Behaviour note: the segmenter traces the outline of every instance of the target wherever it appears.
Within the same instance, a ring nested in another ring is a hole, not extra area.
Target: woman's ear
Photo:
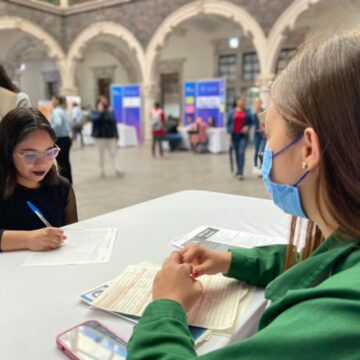
[[[302,156],[304,167],[306,170],[310,171],[317,167],[320,163],[321,153],[319,139],[317,134],[314,129],[309,127],[305,129],[304,134],[304,145],[302,153]]]

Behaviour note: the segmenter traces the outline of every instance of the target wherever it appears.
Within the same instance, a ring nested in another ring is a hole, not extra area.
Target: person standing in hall
[[[95,139],[95,143],[98,149],[101,173],[101,177],[105,178],[105,163],[104,159],[105,155],[105,151],[107,151],[110,157],[111,162],[116,175],[120,175],[116,162],[116,150],[118,137],[118,131],[116,121],[113,112],[109,110],[109,102],[105,96],[100,96],[97,101],[96,105],[96,109],[92,110],[89,116],[90,120],[92,123],[92,135]]]
[[[72,178],[72,174],[70,160],[70,149],[72,144],[70,136],[71,132],[71,123],[69,118],[65,109],[66,102],[65,97],[61,96],[53,96],[53,110],[51,116],[51,125],[55,132],[57,139],[56,144],[61,150],[57,158],[57,162],[59,167],[60,174],[69,180],[71,184],[73,183]]]
[[[31,105],[30,99],[26,93],[20,91],[11,80],[7,73],[6,72],[3,66],[0,63],[0,88],[2,88],[10,91],[16,94],[16,99],[15,108],[21,107],[26,108],[30,107]],[[1,121],[1,117],[0,115],[0,119]]]
[[[81,146],[83,149],[84,143],[82,131],[83,127],[83,113],[80,106],[77,102],[74,102],[71,111],[72,121],[73,141],[74,142],[76,142],[78,135],[80,136],[80,140]]]
[[[254,139],[254,146],[255,150],[254,159],[254,164],[253,173],[257,175],[261,175],[261,171],[259,167],[259,160],[258,162],[259,153],[263,153],[265,149],[266,141],[264,130],[264,126],[259,119],[258,114],[264,111],[264,109],[262,106],[263,102],[262,102],[261,98],[256,98],[254,103],[253,124],[255,128]]]
[[[227,124],[227,130],[230,135],[233,148],[235,152],[236,156],[237,169],[236,176],[239,180],[243,180],[243,176],[245,163],[245,154],[248,142],[249,132],[252,121],[252,115],[250,109],[245,107],[246,100],[244,96],[240,96],[236,102],[236,107],[230,111]]]
[[[165,135],[165,115],[164,111],[160,106],[160,105],[157,101],[154,105],[154,107],[151,111],[150,116],[151,120],[152,136],[152,155],[155,159],[156,155],[156,143],[157,145],[158,143],[160,156],[163,158],[164,156],[163,152],[162,143],[163,138]]]

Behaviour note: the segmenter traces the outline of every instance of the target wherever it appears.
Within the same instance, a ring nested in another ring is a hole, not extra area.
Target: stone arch
[[[287,30],[293,30],[296,22],[298,18],[302,13],[306,11],[312,6],[322,0],[296,0],[291,4],[289,5],[277,20],[271,29],[268,36],[267,47],[267,60],[263,69],[262,73],[268,75],[274,74],[279,53],[282,44],[286,38],[285,34]]]
[[[129,46],[137,61],[141,80],[143,80],[145,75],[145,55],[142,46],[133,34],[123,26],[112,22],[99,22],[88,27],[81,32],[72,44],[67,55],[67,67],[68,69],[66,81],[66,86],[70,89],[75,89],[75,72],[78,60],[80,60],[84,49],[89,42],[97,36],[102,35],[109,35],[121,39]]]
[[[55,62],[58,68],[61,78],[64,84],[66,71],[65,54],[61,47],[56,40],[43,29],[37,25],[29,21],[19,17],[7,16],[0,16],[0,30],[18,30],[28,34],[32,36],[38,40],[46,47],[48,56]]]
[[[245,33],[251,36],[258,55],[261,68],[266,60],[266,38],[262,29],[256,20],[243,8],[227,1],[209,0],[198,0],[181,7],[167,17],[158,28],[147,46],[146,55],[147,65],[145,82],[148,84],[154,84],[156,80],[155,68],[161,48],[165,45],[165,41],[168,35],[173,31],[175,27],[185,21],[200,15],[216,15],[226,18],[239,24],[243,29]]]

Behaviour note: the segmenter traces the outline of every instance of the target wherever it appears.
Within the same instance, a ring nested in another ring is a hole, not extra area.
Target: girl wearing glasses
[[[18,108],[9,112],[0,123],[0,251],[6,251],[26,249],[36,251],[51,250],[60,246],[66,238],[63,231],[60,227],[77,221],[77,211],[74,191],[68,180],[63,177],[59,176],[55,160],[60,150],[55,144],[56,136],[47,119],[37,110],[30,108]],[[46,219],[52,226],[44,228],[44,223],[28,208],[27,201],[33,203],[42,213]]]
[[[232,250],[226,253],[216,252],[194,245],[172,255],[166,260],[153,285],[153,302],[145,310],[128,345],[128,360],[143,359],[205,359],[274,360],[360,359],[360,121],[360,87],[357,81],[360,77],[360,32],[337,35],[320,43],[307,44],[280,74],[271,87],[272,101],[266,115],[265,126],[267,142],[262,165],[263,178],[275,204],[292,216],[289,245],[278,245]],[[270,303],[260,319],[257,332],[253,337],[198,357],[187,324],[185,311],[191,309],[203,294],[200,275],[222,273],[255,286],[265,287],[265,295]],[[303,229],[299,219],[306,219],[305,246],[301,249],[296,248],[297,230]]]

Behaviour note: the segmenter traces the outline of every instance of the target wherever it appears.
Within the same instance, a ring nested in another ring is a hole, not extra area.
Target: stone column
[[[144,140],[147,141],[151,139],[151,134],[150,113],[154,104],[158,100],[160,90],[158,85],[154,83],[144,84],[143,83],[142,88],[143,106],[142,117],[143,118],[142,127],[144,136]]]
[[[256,80],[256,84],[260,89],[260,96],[263,102],[263,106],[266,110],[268,108],[270,101],[270,94],[271,84],[273,80],[274,80],[276,75],[274,74],[259,74]]]

